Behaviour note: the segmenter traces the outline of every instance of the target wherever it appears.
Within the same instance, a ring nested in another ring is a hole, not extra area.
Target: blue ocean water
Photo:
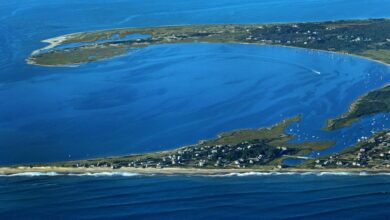
[[[53,161],[161,150],[194,143],[200,139],[211,138],[220,132],[235,129],[269,126],[287,117],[302,113],[302,121],[291,126],[286,131],[297,135],[296,141],[315,140],[336,140],[338,144],[322,153],[338,151],[356,142],[358,138],[390,126],[387,113],[368,117],[353,126],[332,132],[320,131],[326,119],[343,113],[355,98],[390,81],[390,69],[381,64],[355,57],[330,53],[280,47],[228,44],[204,44],[160,45],[133,51],[124,56],[71,68],[50,68],[27,65],[24,61],[32,51],[46,45],[41,40],[69,33],[111,28],[188,24],[233,23],[259,23],[390,17],[390,0],[225,0],[209,1],[199,0],[143,1],[127,0],[95,1],[57,0],[15,0],[0,2],[0,164]],[[345,175],[265,175],[205,177],[201,176],[145,176],[133,174],[110,176],[72,176],[28,174],[24,176],[0,177],[0,218],[39,219],[93,219],[97,218],[192,219],[210,218],[285,219],[320,218],[328,219],[383,218],[389,217],[389,177],[385,175],[373,176]]]

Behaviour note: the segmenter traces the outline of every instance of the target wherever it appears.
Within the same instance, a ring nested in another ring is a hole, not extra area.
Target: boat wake
[[[312,70],[312,72],[316,74],[321,75],[321,72],[316,70]]]

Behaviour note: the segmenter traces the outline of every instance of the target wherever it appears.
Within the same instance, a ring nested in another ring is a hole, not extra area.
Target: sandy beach
[[[177,174],[193,174],[208,175],[219,174],[240,173],[267,172],[271,173],[276,172],[281,173],[285,172],[304,173],[320,173],[324,172],[337,173],[363,173],[390,173],[390,169],[357,169],[353,168],[349,169],[299,169],[295,168],[273,169],[244,169],[207,169],[185,168],[164,168],[160,169],[154,168],[133,168],[127,167],[118,169],[106,168],[83,168],[61,167],[41,166],[43,167],[27,167],[22,166],[18,167],[0,167],[0,175],[8,175],[26,173],[49,173],[72,174],[95,173],[116,173],[120,172],[127,173],[152,174],[160,174],[164,175]]]

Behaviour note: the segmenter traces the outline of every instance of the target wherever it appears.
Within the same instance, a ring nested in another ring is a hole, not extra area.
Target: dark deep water
[[[129,173],[124,176],[106,176],[102,174],[98,176],[72,176],[0,177],[0,215],[2,219],[386,219],[390,218],[390,177],[385,175],[372,176],[340,174],[296,174],[272,175],[259,173],[255,174],[218,176],[143,176]]]
[[[68,33],[120,27],[138,27],[181,24],[228,23],[259,23],[390,17],[390,0],[220,0],[216,1],[194,0],[151,1],[117,0],[108,1],[42,0],[1,0],[0,5],[0,164],[52,161],[160,150],[193,143],[200,139],[210,138],[223,131],[241,128],[269,126],[287,117],[302,113],[303,121],[293,125],[286,131],[297,135],[297,140],[335,139],[338,143],[326,152],[337,151],[356,142],[358,138],[390,126],[387,114],[372,116],[351,127],[328,133],[320,130],[326,119],[344,112],[355,98],[390,81],[389,68],[377,63],[350,56],[297,49],[263,46],[216,44],[161,45],[131,52],[126,56],[72,68],[49,68],[27,65],[24,60],[32,51],[46,45],[40,40]],[[114,175],[100,174],[93,176],[67,176],[33,173],[20,176],[0,177],[0,219],[109,219],[113,218],[132,219],[199,219],[210,218],[239,219],[384,219],[390,217],[390,177],[385,175],[372,176],[339,174],[307,175],[296,174],[282,175],[253,174],[212,177],[196,176],[147,176],[125,173]]]

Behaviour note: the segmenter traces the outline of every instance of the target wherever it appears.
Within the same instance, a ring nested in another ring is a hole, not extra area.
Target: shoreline
[[[263,46],[271,46],[278,47],[295,49],[299,49],[317,52],[323,52],[338,55],[349,56],[362,59],[380,64],[385,66],[390,67],[390,63],[389,63],[364,56],[355,54],[336,51],[316,49],[302,47],[283,45],[276,44],[258,43],[233,42],[221,42],[217,43],[205,42],[200,41],[198,42],[194,42],[192,43],[219,44],[235,44]],[[129,52],[123,54],[107,58],[100,59],[99,61],[83,62],[67,65],[58,64],[54,65],[40,64],[34,62],[30,60],[30,57],[26,58],[26,64],[33,65],[45,67],[77,67],[81,65],[93,62],[105,61],[106,60],[128,55]],[[41,42],[49,43],[50,45],[40,49],[35,50],[30,54],[32,55],[36,54],[43,50],[53,48],[61,44],[61,42],[55,40],[62,37],[62,41],[66,40],[66,35],[57,37],[43,40]],[[184,44],[182,43],[173,43],[176,44]],[[72,35],[71,33],[67,35]],[[159,45],[164,45],[163,43]],[[187,44],[188,42],[183,43]]]
[[[331,169],[327,168],[321,169],[299,168],[283,168],[279,169],[275,168],[248,168],[236,169],[232,168],[226,169],[186,168],[122,168],[118,169],[106,168],[84,168],[62,167],[43,166],[41,167],[25,167],[22,166],[18,167],[0,167],[0,175],[5,176],[11,176],[21,174],[54,174],[66,175],[71,174],[97,174],[102,173],[111,174],[126,173],[143,174],[174,175],[176,174],[181,175],[207,175],[230,174],[247,174],[266,173],[270,174],[277,173],[283,174],[284,173],[289,174],[293,173],[300,174],[305,174],[309,173],[318,174],[329,173],[340,174],[345,173],[358,174],[362,173],[373,174],[390,174],[390,168],[386,169],[365,168],[335,168]]]
[[[349,56],[366,60],[380,64],[390,67],[390,63],[387,63],[383,61],[378,60],[364,56],[355,54],[342,52],[334,51],[327,50],[315,49],[300,47],[283,45],[271,44],[259,44],[262,45],[267,45],[284,47],[288,48],[299,49],[309,50],[317,52],[325,52],[333,54],[340,55]]]

